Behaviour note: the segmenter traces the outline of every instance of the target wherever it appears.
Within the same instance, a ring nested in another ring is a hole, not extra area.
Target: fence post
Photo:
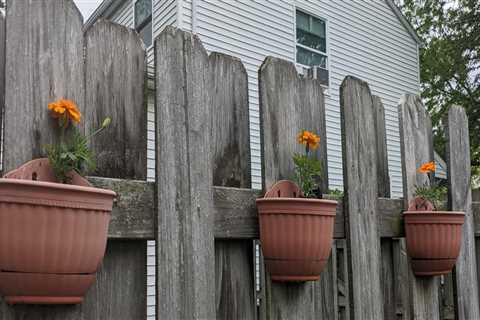
[[[156,125],[157,215],[157,297],[157,319],[215,319],[215,266],[213,221],[211,126],[212,124],[209,64],[208,54],[197,37],[168,26],[155,40],[156,86]]]
[[[465,223],[463,227],[462,242],[460,254],[456,264],[454,276],[454,286],[456,299],[455,310],[457,320],[480,319],[479,299],[476,258],[474,220],[473,218],[472,207],[471,174],[470,149],[468,123],[468,119],[464,109],[458,106],[452,106],[449,111],[446,121],[447,125],[447,156],[449,191],[449,210],[460,211],[465,211]]]
[[[242,188],[251,188],[249,114],[248,95],[248,78],[246,70],[240,60],[220,53],[212,53],[209,58],[212,88],[212,131],[213,185],[218,186]],[[238,319],[252,320],[256,319],[257,309],[255,297],[253,258],[253,240],[216,239],[215,244],[216,319],[234,320]]]
[[[323,90],[319,82],[315,80],[302,78],[297,74],[294,64],[286,61],[268,56],[259,69],[261,134],[263,161],[263,187],[265,191],[277,181],[283,179],[292,179],[294,171],[292,156],[296,153],[302,152],[302,148],[297,144],[296,136],[301,129],[306,129],[318,133],[321,139],[320,150],[316,150],[316,156],[322,163],[322,191],[326,191],[328,184],[325,112]],[[324,292],[321,282],[331,278],[324,270],[320,281],[301,284],[282,284],[271,282],[269,278],[265,278],[265,287],[266,300],[261,307],[261,315],[267,319],[309,319],[316,318],[335,319],[337,313],[336,292]],[[330,285],[336,286],[336,281]]]
[[[414,196],[416,185],[422,185],[429,182],[426,175],[418,173],[418,168],[422,163],[429,162],[434,160],[431,120],[418,96],[407,94],[402,97],[399,104],[400,133],[401,141],[404,197],[406,206]],[[409,265],[408,267],[409,277],[409,296],[412,309],[412,318],[420,320],[437,320],[440,318],[439,311],[439,284],[438,277],[415,277]]]
[[[350,289],[350,300],[353,305],[351,312],[354,319],[362,320],[383,319],[383,304],[381,283],[380,236],[377,227],[378,188],[377,145],[375,127],[375,114],[372,97],[367,83],[353,77],[347,76],[342,83],[340,90],[340,103],[341,107],[344,183],[345,194],[344,203],[349,263]]]

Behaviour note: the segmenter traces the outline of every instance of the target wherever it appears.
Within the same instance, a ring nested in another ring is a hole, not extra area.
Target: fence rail
[[[406,95],[400,100],[399,109],[405,199],[390,199],[384,108],[380,98],[373,96],[367,83],[355,77],[347,76],[340,89],[345,197],[339,201],[335,223],[332,255],[319,281],[287,285],[271,281],[260,256],[259,269],[255,264],[253,240],[260,238],[255,200],[264,192],[251,189],[248,89],[246,70],[240,60],[220,53],[207,53],[198,37],[169,26],[155,40],[155,86],[156,182],[146,182],[147,98],[145,48],[134,31],[106,21],[100,21],[88,30],[82,30],[81,17],[72,0],[7,0],[7,30],[0,12],[0,101],[4,108],[3,168],[7,170],[42,154],[39,145],[57,140],[44,112],[47,102],[64,97],[75,100],[85,115],[83,130],[89,131],[102,117],[113,116],[111,130],[92,145],[101,160],[94,177],[88,177],[94,186],[115,190],[118,195],[113,209],[106,256],[96,282],[81,306],[9,306],[0,300],[0,320],[41,319],[86,319],[125,320],[146,318],[146,240],[156,240],[156,296],[157,319],[247,319],[255,320],[318,319],[341,320],[419,319],[424,320],[454,319],[467,320],[480,319],[478,307],[478,273],[480,253],[480,203],[471,200],[467,117],[461,107],[451,107],[448,120],[448,172],[449,200],[445,207],[466,212],[462,251],[453,276],[446,276],[442,286],[438,278],[420,279],[411,273],[406,253],[402,213],[413,194],[415,184],[425,182],[415,170],[421,162],[433,160],[431,121],[419,97]],[[264,189],[293,174],[292,156],[299,148],[294,139],[300,129],[307,128],[319,133],[322,143],[315,155],[322,163],[321,189],[325,193],[328,188],[328,176],[325,98],[318,80],[297,75],[294,64],[269,56],[259,70],[259,92]],[[253,285],[259,275],[260,287]]]

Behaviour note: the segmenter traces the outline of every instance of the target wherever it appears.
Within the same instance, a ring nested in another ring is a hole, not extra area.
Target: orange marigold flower
[[[320,139],[317,135],[313,133],[306,130],[302,130],[297,136],[297,140],[299,144],[308,145],[309,148],[313,150],[317,149],[319,145]]]
[[[436,166],[435,162],[429,162],[422,164],[418,170],[421,173],[432,173],[436,171]]]
[[[52,115],[54,118],[58,118],[64,116],[76,123],[80,122],[81,118],[81,114],[74,102],[70,101],[72,100],[63,99],[58,100],[58,101],[51,103],[48,105],[48,109],[52,111]]]

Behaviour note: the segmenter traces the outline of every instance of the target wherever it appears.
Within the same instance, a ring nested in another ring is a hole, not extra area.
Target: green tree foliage
[[[445,150],[445,143],[444,120],[447,115],[449,106],[455,104],[465,108],[469,118],[469,122],[471,146],[472,172],[476,177],[478,183],[480,175],[480,0],[404,0],[399,4],[404,14],[411,23],[424,43],[424,47],[420,49],[420,58],[422,97],[433,118],[435,149],[441,153]]]

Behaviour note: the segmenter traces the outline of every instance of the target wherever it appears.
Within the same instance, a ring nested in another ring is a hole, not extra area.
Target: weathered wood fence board
[[[85,64],[86,84],[86,94],[84,111],[85,127],[86,133],[91,133],[99,127],[106,116],[111,117],[113,123],[123,123],[112,127],[95,138],[92,142],[92,150],[98,157],[95,175],[116,178],[146,180],[147,159],[146,155],[147,143],[146,83],[145,79],[146,61],[145,48],[134,30],[101,19],[85,32],[86,58]]]
[[[5,53],[6,55],[5,40],[6,26],[4,13],[0,11],[0,123],[4,124],[3,123],[3,116],[5,97]]]
[[[283,179],[292,179],[294,172],[294,165],[292,159],[293,153],[303,153],[303,147],[298,145],[296,137],[301,128],[317,133],[321,140],[320,148],[313,153],[322,163],[321,189],[326,190],[328,186],[328,175],[326,161],[326,129],[323,90],[316,80],[302,78],[297,74],[294,64],[272,57],[267,57],[259,71],[261,134],[263,157],[263,187],[265,191],[277,181]],[[266,280],[265,295],[266,299],[260,307],[265,309],[261,314],[266,316],[266,319],[312,319],[319,317],[333,319],[337,309],[333,295],[321,289],[329,286],[320,282],[287,285],[271,282],[267,275]],[[324,273],[321,281],[326,281],[332,278]],[[326,270],[333,271],[333,267]]]
[[[112,125],[100,135],[93,140],[92,149],[97,156],[97,168],[94,173],[102,177],[146,180],[147,168],[146,164],[147,154],[146,136],[147,130],[147,115],[145,89],[146,57],[143,45],[134,31],[110,22],[100,20],[85,32],[85,86],[84,127],[87,134],[92,132],[100,126],[104,118],[108,116],[112,118]],[[95,311],[97,316],[106,319],[142,319],[146,317],[147,282],[145,282],[147,245],[146,241],[127,242],[123,241],[109,240],[107,253],[95,286],[89,293],[97,296],[97,300],[104,303],[85,304],[84,309]],[[141,204],[135,204],[141,208]]]
[[[47,104],[59,98],[67,98],[75,101],[82,111],[84,106],[83,30],[83,18],[71,0],[40,1],[32,0],[19,1],[9,0],[7,4],[6,59],[4,150],[3,169],[8,171],[29,160],[40,157],[43,153],[42,147],[58,139],[58,131],[46,110]],[[22,113],[18,109],[21,105]]]
[[[400,130],[402,157],[403,179],[403,185],[405,201],[405,207],[408,203],[414,196],[416,185],[424,185],[429,183],[427,175],[417,172],[420,165],[434,160],[434,156],[432,136],[432,126],[430,118],[425,109],[421,101],[420,97],[408,94],[403,96],[399,105]],[[414,319],[428,320],[436,320],[440,318],[439,312],[440,308],[439,303],[439,277],[415,277],[410,267],[409,269],[409,294],[412,311],[412,315]]]
[[[457,301],[455,310],[456,318],[458,320],[480,319],[479,300],[479,291],[477,275],[474,223],[472,209],[471,174],[470,149],[468,123],[468,119],[463,108],[456,106],[452,106],[449,111],[447,122],[447,157],[449,192],[449,209],[455,211],[465,211],[465,223],[463,227],[462,244],[460,254],[456,264],[454,277],[455,294]]]
[[[218,186],[244,188],[251,188],[249,115],[248,98],[248,78],[247,73],[241,61],[232,57],[217,53],[212,53],[209,58],[211,93],[212,97],[212,129],[213,185]],[[223,240],[218,238],[215,242],[215,257],[216,315],[217,319],[234,320],[255,319],[257,314],[255,298],[253,258],[253,240]]]
[[[214,251],[212,178],[211,121],[212,114],[208,55],[197,37],[168,26],[155,41],[156,79],[156,146],[157,190],[156,194],[158,215],[157,247],[157,319],[215,319],[215,260]]]
[[[377,227],[378,188],[377,153],[377,147],[375,126],[370,125],[376,121],[372,97],[367,83],[352,77],[346,77],[340,88],[340,104],[341,108],[344,181],[345,197],[344,202],[348,248],[350,287],[350,302],[353,306],[352,311],[356,319],[362,319],[366,320],[383,318],[383,310],[381,282],[381,260],[380,239]]]

